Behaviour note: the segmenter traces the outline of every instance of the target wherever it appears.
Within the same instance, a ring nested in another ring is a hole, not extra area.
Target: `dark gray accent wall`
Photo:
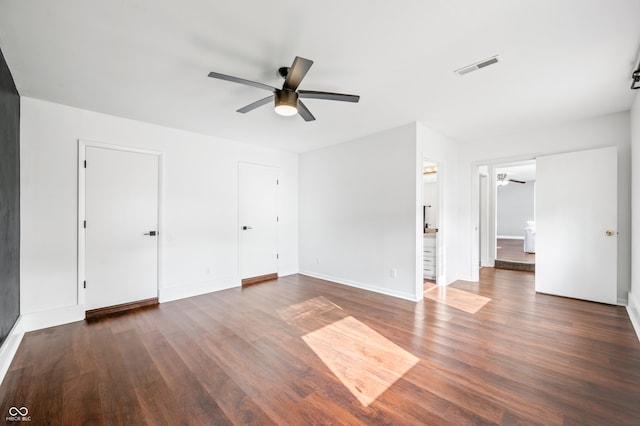
[[[20,99],[11,74],[1,50],[0,51],[0,345],[4,342],[19,315],[20,299],[20,277],[19,272],[20,264],[19,260],[20,252],[20,171],[19,167],[20,143],[19,139],[20,131]]]

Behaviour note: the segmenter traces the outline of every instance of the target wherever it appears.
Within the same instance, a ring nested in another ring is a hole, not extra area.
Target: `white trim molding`
[[[21,315],[21,328],[23,332],[28,332],[56,326],[84,320],[85,318],[85,309],[84,305],[73,305],[64,307],[38,312],[30,313]]]
[[[638,291],[634,292],[630,292],[628,299],[627,309],[629,316],[638,338],[640,341],[640,303]]]
[[[354,281],[341,279],[321,274],[305,271],[301,271],[299,274],[328,281],[338,284],[357,288],[373,292],[407,300],[415,302],[422,300],[415,295],[408,293],[395,291]]]
[[[10,331],[7,337],[0,348],[0,385],[1,385],[21,342],[24,335],[21,325],[21,317],[19,317]]]
[[[164,303],[177,300],[201,295],[232,288],[236,288],[241,286],[240,280],[236,277],[228,280],[222,280],[223,284],[213,281],[207,281],[199,283],[194,283],[183,285],[177,285],[169,287],[160,288],[159,293],[159,303]]]

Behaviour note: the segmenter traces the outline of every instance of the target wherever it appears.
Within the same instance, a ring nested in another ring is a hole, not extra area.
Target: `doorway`
[[[535,272],[535,239],[536,167],[535,160],[520,160],[494,164],[477,165],[478,186],[477,247],[477,260],[479,267],[488,267]]]
[[[426,159],[423,160],[422,175],[422,230],[423,252],[422,260],[423,266],[423,290],[425,290],[439,284],[439,277],[442,273],[442,241],[441,237],[442,233],[441,222],[442,214],[441,191],[441,181],[438,163]]]
[[[496,257],[495,264],[496,268],[535,272],[536,230],[536,217],[535,213],[536,195],[536,164],[535,160],[495,165],[496,203],[495,213],[496,217]]]
[[[616,146],[603,148],[540,156],[535,159],[534,221],[535,241],[528,244],[523,237],[522,246],[525,253],[530,249],[535,255],[535,288],[537,292],[611,304],[617,303],[617,244],[618,172],[617,168],[618,154]],[[492,218],[496,218],[495,210],[497,203],[491,198],[497,194],[498,182],[509,178],[509,173],[501,169],[514,163],[486,164],[486,174],[494,189],[488,191],[488,210],[495,209]],[[476,265],[484,241],[475,246],[471,262]],[[480,210],[480,191],[474,192],[475,205]],[[483,165],[475,165],[475,172],[480,182]],[[498,241],[498,231],[488,237],[488,244]],[[498,249],[489,252],[497,257]],[[478,239],[482,239],[482,233],[477,232]],[[530,225],[525,222],[525,233]],[[480,222],[481,214],[476,216]]]
[[[84,304],[88,316],[107,310],[111,312],[158,303],[159,257],[160,153],[94,143],[85,143],[81,141],[79,145],[79,261],[79,303]]]

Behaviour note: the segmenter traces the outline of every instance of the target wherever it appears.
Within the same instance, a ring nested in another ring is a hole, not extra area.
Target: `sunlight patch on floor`
[[[352,316],[348,316],[342,308],[323,296],[319,296],[278,310],[279,316],[287,323],[298,328],[303,332],[302,339],[365,408],[373,402],[420,360]]]
[[[343,311],[339,306],[322,296],[318,296],[300,303],[286,307],[286,308],[278,310],[279,316],[285,321],[291,324],[308,318],[317,318],[326,313],[337,310]]]
[[[349,316],[306,334],[302,338],[307,344],[360,402],[363,406],[367,407],[417,363],[419,359],[406,351],[355,318]]]
[[[492,299],[472,293],[454,288],[442,286],[433,286],[429,287],[425,286],[424,297],[431,300],[442,303],[454,308],[473,314],[477,312],[488,303]]]

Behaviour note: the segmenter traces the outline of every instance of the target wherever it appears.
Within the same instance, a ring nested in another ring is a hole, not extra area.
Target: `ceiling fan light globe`
[[[294,106],[286,104],[282,104],[280,105],[276,105],[275,108],[275,112],[280,115],[285,116],[291,116],[297,114],[297,108]]]

